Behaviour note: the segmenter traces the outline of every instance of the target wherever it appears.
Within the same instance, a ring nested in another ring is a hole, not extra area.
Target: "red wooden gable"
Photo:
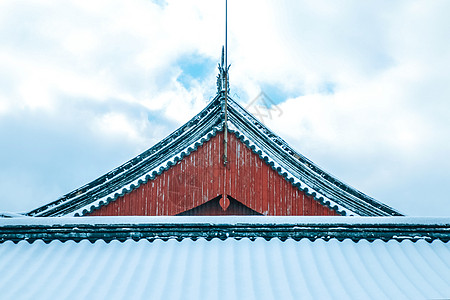
[[[221,132],[168,170],[131,192],[89,214],[93,216],[138,215],[150,215],[154,216],[173,215],[228,215],[257,214],[279,216],[302,215],[338,215],[334,210],[322,205],[312,197],[308,196],[282,177],[246,146],[233,134],[229,134],[228,149],[228,165],[223,165],[223,133]]]

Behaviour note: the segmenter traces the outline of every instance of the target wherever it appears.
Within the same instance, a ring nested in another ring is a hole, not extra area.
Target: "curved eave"
[[[151,180],[194,151],[201,145],[215,135],[222,125],[220,99],[219,94],[197,115],[163,140],[141,154],[97,179],[67,194],[55,201],[31,211],[26,215],[44,217],[70,215],[83,215],[111,202]]]
[[[390,207],[376,200],[361,192],[324,171],[312,162],[294,150],[282,139],[271,131],[237,103],[230,99],[229,102],[229,119],[232,129],[238,137],[275,170],[287,180],[309,195],[313,196],[320,203],[329,207],[344,215],[375,216],[402,216],[402,214]]]
[[[188,122],[157,144],[124,164],[80,188],[73,191],[53,202],[29,212],[28,216],[80,216],[85,215],[117,199],[153,179],[201,146],[222,130],[224,103],[223,94],[218,94],[203,110]],[[282,139],[272,132],[238,104],[229,97],[228,106],[228,118],[229,130],[248,147],[277,172],[293,185],[322,204],[343,215],[374,216],[401,216],[402,214],[342,182],[325,172],[316,165],[294,150]]]

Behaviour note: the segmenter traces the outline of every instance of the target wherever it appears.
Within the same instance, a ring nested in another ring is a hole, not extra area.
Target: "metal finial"
[[[221,62],[221,67],[223,70],[224,62],[224,46],[222,46]]]
[[[229,91],[228,74],[229,66],[226,67],[224,60],[226,59],[225,53],[224,46],[222,46],[222,54],[220,63],[218,65],[219,73],[217,77],[217,91],[218,93],[223,92],[225,92],[226,88],[224,87],[227,87],[227,92]]]

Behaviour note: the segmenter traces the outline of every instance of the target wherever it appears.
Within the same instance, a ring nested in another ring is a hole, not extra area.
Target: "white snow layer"
[[[414,243],[410,241],[369,242],[364,240],[355,243],[350,240],[339,241],[335,240],[325,241],[320,239],[313,242],[306,239],[298,241],[273,239],[269,241],[260,238],[255,241],[228,239],[224,241],[216,239],[209,241],[202,239],[195,241],[186,238],[180,242],[173,240],[165,241],[157,240],[151,243],[146,240],[121,242],[113,241],[108,244],[101,240],[94,243],[84,240],[79,243],[53,241],[46,245],[43,241],[14,243],[9,241],[0,245],[0,283],[1,299],[423,299],[427,298],[440,299],[450,297],[450,243],[418,241]]]
[[[381,225],[385,224],[404,225],[431,226],[435,225],[442,226],[450,226],[450,218],[442,217],[371,217],[349,216],[104,216],[88,217],[28,217],[6,218],[0,218],[0,226],[30,225],[34,226],[45,225],[66,225],[89,224],[95,224],[99,225],[106,224],[176,224],[214,224],[218,225],[223,224],[231,225],[240,224],[302,224],[306,225],[311,224],[336,224],[344,224]]]

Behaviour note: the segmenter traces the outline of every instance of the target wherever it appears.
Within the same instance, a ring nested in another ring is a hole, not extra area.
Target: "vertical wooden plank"
[[[279,214],[279,209],[278,190],[278,186],[277,188],[278,182],[277,178],[278,179],[273,170],[274,169],[271,169],[271,173],[273,178],[273,184],[272,182],[273,188],[272,204],[274,208],[274,215],[278,216]]]
[[[148,199],[147,195],[148,187],[148,183],[142,186],[142,198],[143,196],[144,206],[143,204],[141,213],[142,215],[146,215],[147,209],[147,203]]]
[[[251,149],[250,151],[247,147],[246,150],[247,153],[246,156],[245,167],[248,173],[247,178],[246,176],[247,188],[247,202],[249,207],[254,207],[253,199],[252,195],[253,191],[253,181],[252,183],[253,175],[252,157]]]
[[[255,153],[255,179],[254,177],[255,185],[255,192],[254,196],[257,201],[257,204],[253,209],[259,212],[263,212],[262,197],[261,192],[262,188],[261,179],[262,172],[261,171],[261,161],[257,155]]]
[[[169,202],[167,198],[168,198],[168,189],[167,178],[167,174],[168,173],[164,172],[162,174],[163,181],[162,179],[162,187],[163,191],[162,196],[163,197],[162,201],[161,201],[163,205],[162,206],[161,205],[162,209],[161,215],[170,215],[170,213],[168,210],[168,206]]]
[[[290,195],[292,207],[292,215],[299,215],[298,210],[298,204],[295,193],[296,188],[292,186],[291,192]]]
[[[309,196],[305,195],[304,197],[305,205],[305,214],[309,216],[312,215],[311,206],[311,201]]]
[[[154,181],[153,180],[149,180],[147,184],[146,195],[146,200],[147,198],[146,205],[146,215],[154,215],[152,212],[152,191],[154,190],[153,185],[154,185]]]
[[[132,213],[131,212],[130,210],[135,197],[134,198],[135,192],[133,191],[128,194],[129,196],[127,200],[124,196],[123,202],[124,214],[124,215],[128,215]]]
[[[205,162],[207,158],[207,149],[204,144],[200,147],[202,147],[202,155],[200,155],[199,160],[198,172],[200,173],[199,188],[198,195],[198,199],[196,199],[198,205],[208,200],[204,199],[206,190],[204,187],[205,182],[209,181],[208,180],[208,169],[205,165]]]
[[[163,191],[162,193],[162,186],[163,176],[160,176],[156,182],[157,182],[157,191],[156,206],[157,211],[156,214],[157,216],[161,215],[162,209],[163,208],[161,208],[163,204],[162,201],[164,199],[160,199],[162,198]]]
[[[165,201],[164,196],[164,174],[160,174],[160,180],[158,180],[158,193],[159,191],[157,205],[158,210],[157,214],[158,216],[163,215]]]
[[[315,213],[314,215],[323,215],[323,209],[324,207],[316,200],[312,197],[312,202],[314,203],[314,207]]]
[[[138,196],[139,189],[135,189],[132,193],[133,193],[133,200],[131,201],[129,201],[128,215],[135,215],[134,209],[136,205],[141,205],[141,203],[139,203],[140,198]]]
[[[280,184],[280,193],[279,191],[280,199],[280,214],[283,215],[287,215],[287,207],[285,199],[285,189],[284,189],[286,181],[283,178],[282,180],[278,180]]]
[[[242,189],[242,181],[244,178],[243,170],[242,165],[243,161],[242,154],[242,145],[239,140],[235,137],[234,147],[235,157],[235,163],[233,164],[235,169],[234,187],[231,195],[234,197],[239,197],[239,199],[242,199],[241,193]],[[244,200],[239,200],[243,203],[245,203]]]
[[[251,187],[249,178],[251,178],[251,168],[249,167],[250,163],[250,152],[248,147],[245,147],[245,159],[243,162],[244,165],[243,165],[246,175],[243,181],[245,185],[244,187],[245,191],[245,195],[246,203],[248,206],[251,206],[251,201],[250,196],[251,198],[251,193],[250,191]]]
[[[289,183],[289,190],[288,199],[290,206],[290,214],[292,215],[296,215],[296,210],[294,206],[295,205],[294,202],[295,198],[293,196],[293,191],[296,189],[292,186],[293,185]]]
[[[228,165],[224,166],[226,170],[225,169],[226,175],[226,181],[227,179],[226,186],[226,195],[230,195],[231,189],[231,181],[232,175],[231,168],[231,164],[226,164]],[[232,138],[233,134],[229,134],[228,136]],[[228,151],[228,155],[230,151],[231,153],[232,151],[230,148]]]
[[[254,209],[257,207],[260,200],[255,197],[256,193],[256,184],[255,182],[257,174],[256,171],[257,171],[256,166],[256,155],[250,149],[250,158],[251,156],[250,163],[251,176],[249,177],[251,181],[251,187],[250,198],[251,208]]]
[[[230,172],[231,182],[229,192],[230,195],[236,195],[237,187],[237,183],[239,180],[239,172],[238,174],[239,166],[238,157],[239,157],[238,153],[237,140],[236,136],[232,133],[230,136],[230,142],[231,140],[230,147],[230,151],[229,151],[231,155],[230,160]]]
[[[152,188],[151,192],[152,198],[150,202],[150,207],[151,215],[157,215],[157,184],[156,180],[152,180]]]
[[[131,204],[130,215],[136,215],[140,214],[140,210],[143,204],[142,197],[142,190],[143,189],[139,188],[135,190],[134,189],[135,197],[134,195],[135,199]]]
[[[216,191],[219,194],[217,195],[222,194],[221,189],[221,184],[220,171],[221,173],[220,167],[217,156],[221,156],[221,152],[217,142],[217,140],[221,138],[221,133],[217,134],[214,140],[214,144],[213,153],[215,154],[213,158],[214,168],[215,187]]]
[[[210,163],[211,151],[210,152],[211,142],[210,142],[205,145],[204,146],[206,150],[205,165],[205,169],[207,172],[207,178],[205,182],[203,184],[203,195],[204,197],[203,202],[207,200],[207,199],[211,199],[210,194],[212,192],[213,188],[211,183],[212,177],[213,167]]]
[[[204,171],[202,178],[201,185],[201,202],[206,202],[205,197],[207,200],[208,196],[207,194],[208,190],[207,185],[209,181],[209,167],[207,166],[208,156],[209,155],[208,146],[207,146],[209,143],[201,145],[204,149],[204,155],[202,159],[202,165],[201,167]]]
[[[290,206],[288,202],[287,196],[288,192],[288,188],[287,183],[289,183],[285,180],[282,180],[282,200],[284,208],[284,215],[291,215],[290,208]]]
[[[268,177],[267,166],[263,161],[261,168],[261,181],[262,191],[261,189],[262,197],[262,211],[261,211],[264,215],[268,215],[268,194],[269,186]]]
[[[207,199],[212,199],[216,191],[215,190],[214,183],[216,179],[214,177],[214,165],[212,159],[212,155],[213,149],[211,140],[208,144],[208,157],[207,161],[208,171],[208,181],[206,186],[207,192]]]
[[[121,200],[120,198],[114,201],[115,203],[114,208],[113,206],[114,212],[113,210],[113,215],[119,215],[119,205],[117,205]]]
[[[184,193],[180,192],[179,187],[177,191],[178,193],[176,194],[181,196],[183,193],[185,198],[181,203],[183,203],[183,207],[186,211],[186,208],[190,206],[192,198],[193,189],[192,187],[193,171],[194,165],[193,167],[192,155],[191,155],[187,157],[186,158],[186,169],[184,173],[185,176],[184,183],[185,186]]]
[[[267,168],[268,170],[268,185],[267,189],[268,197],[268,215],[275,215],[275,211],[273,205],[273,193],[274,195],[273,186],[273,175],[269,168]]]
[[[141,201],[141,205],[136,209],[137,213],[135,215],[141,216],[144,215],[145,205],[145,193],[144,195],[145,188],[145,184],[143,184],[139,189],[139,198]]]

